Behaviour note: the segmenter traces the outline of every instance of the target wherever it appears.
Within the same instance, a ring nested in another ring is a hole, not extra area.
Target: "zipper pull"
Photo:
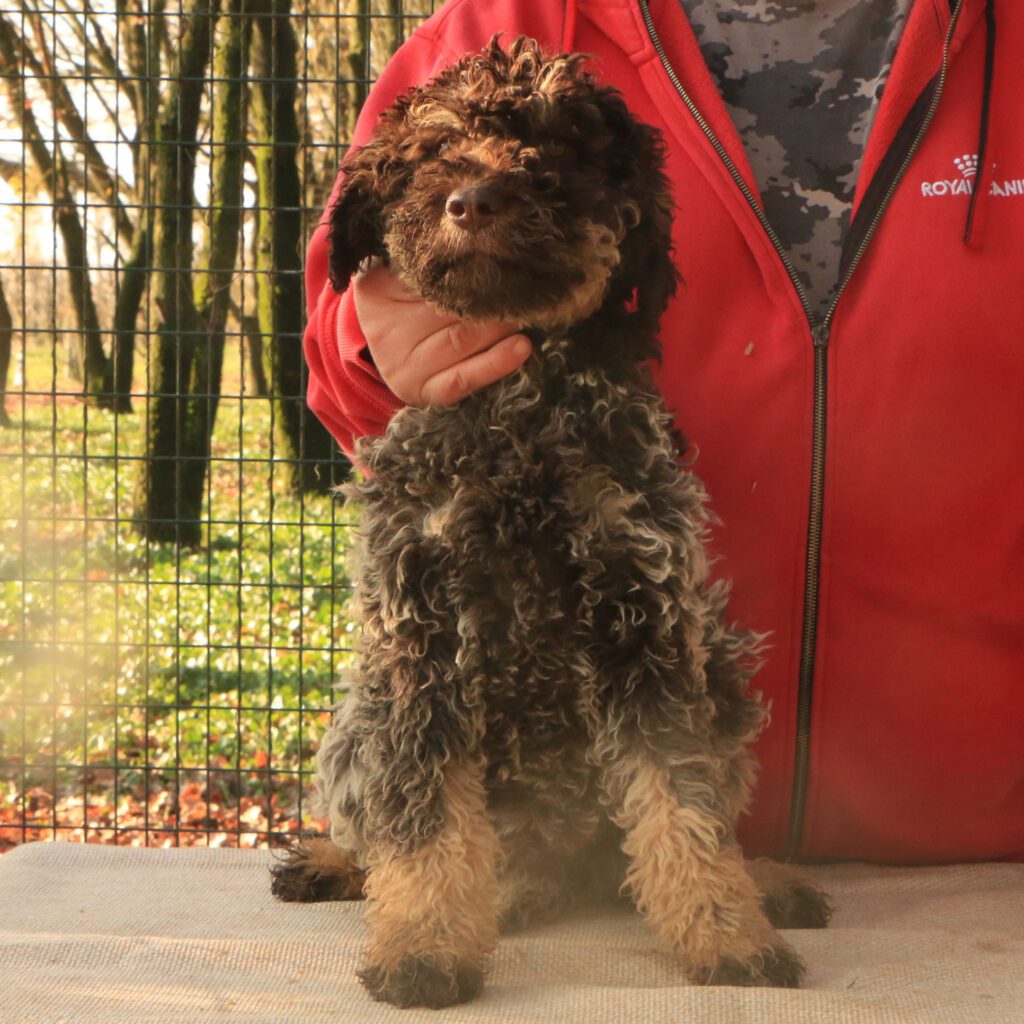
[[[830,330],[830,323],[824,322],[816,325],[812,328],[812,337],[814,348],[826,348],[828,343]]]

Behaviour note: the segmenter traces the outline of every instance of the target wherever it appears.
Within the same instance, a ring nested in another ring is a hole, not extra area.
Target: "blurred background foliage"
[[[302,253],[323,209],[367,89],[388,58],[433,6],[429,0],[224,0],[12,0],[0,15],[0,494],[0,851],[25,840],[61,838],[139,844],[262,845],[301,827],[317,827],[304,798],[314,750],[351,648],[350,585],[344,566],[353,524],[330,492],[352,469],[304,404]]]

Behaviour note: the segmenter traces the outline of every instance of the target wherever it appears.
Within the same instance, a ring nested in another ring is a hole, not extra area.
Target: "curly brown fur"
[[[328,838],[307,837],[293,843],[278,863],[272,867],[272,893],[279,899],[286,902],[313,902],[362,899],[366,873],[353,862],[349,856]]]
[[[320,747],[318,784],[336,844],[367,873],[369,943],[361,978],[374,996],[401,1005],[441,1005],[475,995],[501,922],[509,926],[575,899],[625,888],[695,980],[796,984],[800,963],[768,922],[735,840],[733,823],[747,801],[755,770],[748,746],[764,722],[764,710],[747,685],[756,667],[757,638],[725,624],[726,588],[709,582],[704,545],[709,520],[703,487],[682,464],[671,421],[644,362],[658,352],[654,331],[677,282],[671,258],[671,207],[658,134],[632,118],[619,94],[585,74],[581,55],[543,56],[533,41],[517,39],[506,52],[494,41],[384,113],[376,137],[348,160],[345,186],[331,214],[332,280],[339,289],[367,257],[377,256],[437,307],[470,318],[502,317],[531,331],[535,351],[520,371],[448,408],[403,408],[383,436],[359,446],[369,476],[346,492],[362,504],[359,586],[364,627],[358,678]],[[459,188],[486,188],[487,222],[461,229],[449,201]]]
[[[534,43],[518,39],[506,54],[496,42],[446,70],[426,88],[414,90],[382,114],[374,138],[347,161],[345,186],[331,213],[331,280],[339,292],[367,256],[379,256],[428,300],[467,319],[496,317],[537,327],[581,322],[602,302],[605,313],[621,315],[626,301],[636,299],[633,336],[625,346],[615,332],[597,331],[590,341],[594,364],[616,356],[633,362],[656,354],[656,324],[678,277],[670,252],[671,201],[661,167],[661,142],[655,130],[633,119],[618,91],[598,84],[582,70],[585,54],[543,56]],[[446,200],[459,185],[487,187],[502,208],[490,228],[470,236],[444,216]]]

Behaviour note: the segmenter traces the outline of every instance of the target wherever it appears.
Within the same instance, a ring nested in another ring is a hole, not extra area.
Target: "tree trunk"
[[[249,357],[246,364],[252,379],[251,394],[261,398],[269,398],[270,392],[265,369],[263,341],[258,318],[252,315],[245,315],[240,318],[240,332],[248,348]]]
[[[331,436],[305,406],[305,367],[302,351],[303,311],[303,283],[300,247],[302,240],[302,194],[297,161],[300,134],[296,110],[297,41],[290,19],[291,0],[256,0],[252,46],[251,135],[256,155],[259,231],[257,255],[257,309],[260,331],[267,344],[279,443],[284,449],[292,492],[328,491],[333,483],[331,469],[335,448]]]
[[[210,445],[220,398],[227,318],[231,304],[230,291],[236,264],[243,212],[243,173],[245,146],[243,131],[243,77],[251,28],[243,18],[244,0],[226,0],[225,12],[218,21],[213,68],[214,92],[212,118],[207,267],[196,278],[195,303],[206,329],[205,352],[197,353],[192,376],[192,399],[188,417],[193,449],[205,456],[204,470],[209,465]],[[185,506],[202,509],[204,476],[197,472],[185,477]]]
[[[6,401],[7,381],[12,352],[13,332],[13,320],[6,299],[2,279],[0,279],[0,426],[11,426],[11,421],[6,410]]]
[[[140,0],[115,0],[115,10],[119,28],[120,47],[124,52],[129,73],[122,85],[132,107],[136,125],[142,124],[147,114],[144,108],[143,93],[147,85],[149,70],[147,66],[148,36]]]
[[[347,55],[349,70],[349,78],[347,82],[347,129],[346,138],[350,141],[354,137],[357,119],[368,95],[370,74],[369,59],[372,26],[370,0],[348,0],[347,5],[349,9],[349,45]]]
[[[14,110],[20,112],[22,135],[51,194],[55,219],[64,245],[71,295],[80,335],[77,363],[81,372],[83,395],[88,403],[105,408],[112,407],[113,374],[111,362],[104,351],[99,320],[93,297],[88,265],[85,235],[58,142],[52,156],[44,141],[25,91],[18,60],[21,47],[19,36],[5,18],[0,17],[0,71],[6,81]]]
[[[193,254],[192,225],[194,209],[193,188],[197,130],[215,12],[210,0],[193,0],[186,27],[179,42],[179,74],[166,96],[156,130],[156,151],[152,160],[155,185],[156,212],[154,218],[155,302],[159,315],[156,343],[151,349],[150,380],[153,393],[147,412],[147,457],[143,464],[135,516],[137,529],[149,539],[196,545],[201,539],[201,499],[209,458],[209,430],[201,415],[197,430],[195,395],[210,396],[205,326],[193,300],[191,276]],[[209,409],[208,402],[200,401],[197,405]]]
[[[394,54],[404,41],[404,0],[387,0],[387,8],[388,20],[385,24],[385,45],[389,57]]]
[[[152,237],[152,210],[144,209],[142,222],[137,233],[131,254],[121,270],[114,313],[114,385],[119,411],[132,412],[131,392],[133,383],[136,339],[136,322],[148,279],[153,254]]]
[[[159,111],[160,59],[159,34],[154,24],[163,25],[164,0],[116,0],[116,8],[126,54],[128,73],[123,84],[135,113],[136,133],[132,143],[134,179],[134,197],[140,210],[132,250],[121,271],[114,315],[114,385],[117,398],[124,411],[130,411],[137,335],[136,324],[152,266],[154,221],[153,186],[150,175],[152,140]]]

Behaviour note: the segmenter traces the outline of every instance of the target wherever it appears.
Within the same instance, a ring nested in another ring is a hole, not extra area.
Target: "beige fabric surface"
[[[829,930],[787,933],[809,966],[802,991],[691,987],[629,908],[592,911],[502,939],[483,997],[471,1005],[440,1011],[403,1011],[371,1002],[352,976],[364,935],[359,904],[281,905],[269,896],[269,852],[203,849],[155,850],[34,843],[0,857],[0,1020],[20,1024],[109,1024],[219,1022],[330,1024],[389,1022],[669,1024],[1024,1024],[1024,865],[987,865],[908,869],[852,865],[811,869],[806,873],[830,891],[838,908]]]

